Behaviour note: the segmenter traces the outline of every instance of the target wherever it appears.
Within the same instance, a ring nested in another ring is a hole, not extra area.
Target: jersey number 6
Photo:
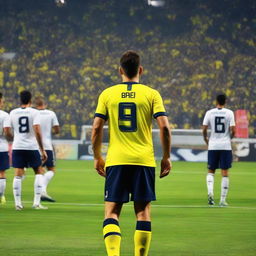
[[[225,133],[225,117],[215,117],[215,133]]]
[[[123,103],[119,103],[119,126],[120,131],[125,132],[135,132],[137,129],[137,117],[136,104],[132,102],[121,102]]]

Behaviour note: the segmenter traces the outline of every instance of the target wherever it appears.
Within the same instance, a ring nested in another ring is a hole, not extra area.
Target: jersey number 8
[[[19,124],[19,132],[22,133],[29,133],[29,118],[25,116],[22,116],[24,117],[20,117],[18,120]]]
[[[125,132],[135,132],[137,129],[137,117],[136,104],[132,102],[121,102],[123,103],[119,103],[119,127],[120,131]]]

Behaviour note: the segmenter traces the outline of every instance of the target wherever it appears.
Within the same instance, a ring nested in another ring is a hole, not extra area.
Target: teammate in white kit
[[[41,126],[41,131],[42,135],[43,145],[48,157],[47,161],[44,163],[42,168],[46,167],[48,171],[44,174],[44,181],[42,193],[41,197],[41,201],[45,201],[54,202],[56,201],[48,195],[47,191],[47,187],[49,183],[53,177],[55,173],[55,158],[53,150],[52,141],[52,131],[55,135],[60,133],[60,128],[58,120],[56,115],[53,111],[46,109],[46,104],[44,98],[41,96],[37,96],[34,101],[35,107],[39,110],[40,114]]]
[[[214,178],[215,170],[219,168],[221,169],[222,176],[221,189],[221,196],[219,205],[223,207],[228,205],[226,201],[229,185],[229,178],[228,171],[231,167],[232,163],[232,155],[231,140],[235,135],[235,125],[234,112],[224,107],[226,102],[226,94],[221,94],[217,96],[216,101],[217,107],[206,112],[203,122],[203,133],[204,139],[208,147],[208,172],[206,180],[207,184],[208,194],[208,205],[214,205]],[[207,131],[210,126],[211,130],[210,138],[208,140]]]
[[[8,113],[1,110],[4,104],[4,100],[3,95],[4,94],[0,93],[0,204],[5,204],[6,202],[5,196],[6,182],[6,176],[5,171],[10,168],[9,167],[9,163],[8,144],[7,139],[10,140],[12,139],[11,127],[10,122],[10,118]]]
[[[44,163],[47,159],[47,155],[43,147],[43,146],[40,128],[40,115],[38,110],[31,108],[31,100],[32,96],[29,91],[24,90],[20,94],[21,107],[11,111],[10,114],[11,125],[14,131],[14,139],[12,149],[13,149],[12,154],[13,167],[15,168],[15,174],[13,182],[13,190],[15,202],[15,206],[16,210],[22,210],[23,206],[21,200],[22,182],[22,178],[24,174],[24,168],[32,167],[35,173],[34,192],[34,198],[33,209],[47,209],[47,207],[41,206],[40,201],[43,183],[43,176],[41,168],[41,156]],[[40,157],[39,149],[40,149],[41,155]]]

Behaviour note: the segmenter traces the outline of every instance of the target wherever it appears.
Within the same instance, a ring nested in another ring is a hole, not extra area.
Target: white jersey
[[[8,143],[5,138],[3,131],[4,128],[11,127],[10,122],[10,118],[8,113],[4,111],[0,110],[0,152],[8,152]]]
[[[233,111],[230,110],[225,108],[215,108],[206,112],[203,122],[203,125],[208,126],[211,128],[211,132],[209,140],[208,150],[231,150],[230,126],[235,126],[235,122],[234,115]]]
[[[17,150],[38,150],[39,146],[36,139],[33,127],[33,125],[40,125],[40,115],[38,110],[28,107],[26,108],[17,108],[11,111],[10,113],[11,125],[14,131],[14,139],[12,149]]]
[[[52,127],[55,126],[59,126],[59,123],[56,114],[52,111],[45,109],[43,110],[39,110],[40,115],[41,129],[43,144],[45,150],[53,150],[52,143]]]

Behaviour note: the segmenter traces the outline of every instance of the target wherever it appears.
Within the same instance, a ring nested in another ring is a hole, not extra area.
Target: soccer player
[[[154,153],[152,139],[152,117],[155,118],[160,129],[160,137],[163,149],[163,157],[161,163],[161,167],[160,178],[167,176],[171,170],[170,151],[171,136],[169,123],[161,97],[158,91],[139,83],[140,76],[142,75],[143,69],[140,63],[140,57],[135,51],[127,51],[121,56],[119,72],[122,78],[122,83],[110,87],[104,90],[99,97],[98,104],[95,115],[92,132],[92,142],[94,154],[95,168],[99,175],[106,177],[105,184],[105,219],[103,225],[103,233],[108,256],[116,256],[120,255],[121,232],[119,226],[119,218],[123,204],[130,200],[134,201],[134,209],[137,220],[136,229],[134,236],[135,252],[135,256],[147,256],[149,250],[151,238],[151,218],[150,209],[151,201],[156,200],[155,193],[155,166]],[[103,132],[103,125],[108,120],[109,126],[109,146],[105,164],[101,154],[101,148]]]
[[[208,205],[214,205],[214,177],[216,169],[220,168],[222,176],[221,189],[221,196],[219,205],[223,207],[228,206],[226,199],[229,187],[229,169],[231,168],[232,160],[232,155],[231,140],[235,135],[235,125],[234,114],[230,109],[225,108],[226,98],[226,94],[219,94],[216,98],[216,107],[206,112],[203,122],[203,136],[205,141],[208,146],[208,172],[206,180],[207,184],[208,194]],[[207,130],[209,126],[211,129],[210,139],[209,137],[208,139]]]
[[[43,165],[44,179],[41,198],[41,201],[45,201],[54,202],[56,201],[48,195],[47,191],[47,187],[49,183],[52,179],[55,173],[55,158],[53,150],[52,141],[52,131],[55,135],[60,133],[60,128],[58,120],[56,115],[53,111],[46,109],[46,104],[44,98],[41,96],[37,96],[34,101],[35,107],[39,110],[41,123],[41,131],[43,143],[43,145],[48,157],[46,162]],[[45,173],[44,167],[48,168],[46,173]]]
[[[0,204],[5,204],[6,202],[5,196],[6,182],[6,176],[5,171],[10,168],[9,167],[9,159],[8,148],[8,144],[7,140],[11,140],[12,138],[11,127],[10,122],[10,118],[8,113],[1,110],[4,104],[4,100],[3,95],[4,94],[0,93]]]
[[[31,100],[32,96],[29,91],[24,90],[20,94],[21,107],[15,109],[10,112],[11,125],[14,131],[14,139],[12,149],[13,149],[12,154],[13,167],[15,168],[15,175],[13,181],[13,190],[15,202],[15,206],[16,210],[22,210],[23,208],[21,200],[22,182],[22,178],[24,174],[24,169],[28,167],[32,167],[35,173],[34,192],[34,198],[33,209],[48,209],[40,204],[40,200],[43,184],[43,176],[41,168],[41,156],[44,163],[47,159],[47,155],[43,147],[43,146],[40,128],[40,115],[38,110],[31,108]],[[41,155],[40,157],[39,149],[40,149]]]

